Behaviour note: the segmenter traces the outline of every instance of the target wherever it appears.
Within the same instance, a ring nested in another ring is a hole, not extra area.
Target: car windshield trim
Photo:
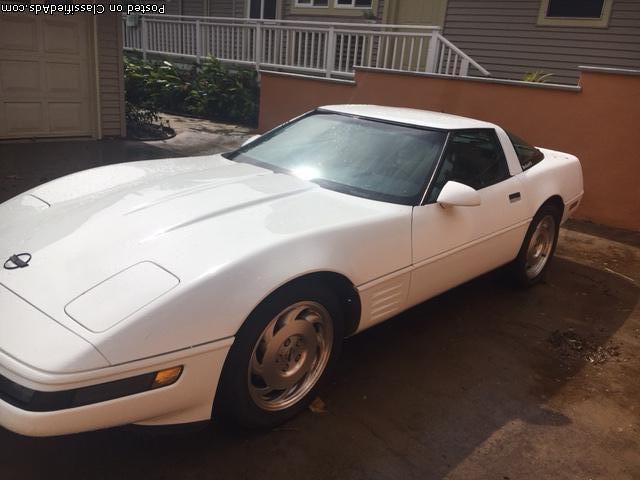
[[[429,168],[421,185],[416,194],[407,196],[396,195],[362,188],[324,178],[310,178],[309,181],[329,190],[363,198],[390,203],[413,206],[419,205],[432,178],[448,140],[450,130],[389,120],[318,108],[291,120],[267,132],[257,139],[232,151],[221,154],[225,158],[234,162],[251,164],[269,170],[298,177],[292,169],[259,160],[243,154],[248,149],[269,140],[288,127],[297,122],[314,115],[334,115],[363,120],[376,123],[392,125],[420,131],[437,132],[444,134],[443,140],[432,164]]]
[[[405,127],[427,131],[450,132],[451,129],[429,126],[422,125],[394,120],[369,116],[365,115],[333,110],[321,107],[291,121],[296,120],[303,117],[314,114],[333,114],[360,119],[369,120],[375,122]]]

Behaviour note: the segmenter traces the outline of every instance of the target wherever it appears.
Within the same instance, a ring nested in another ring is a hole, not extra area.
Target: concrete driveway
[[[638,235],[573,223],[570,229],[563,229],[557,256],[544,283],[528,290],[517,290],[501,272],[491,273],[438,297],[347,341],[333,381],[320,394],[326,411],[308,411],[278,429],[267,432],[230,431],[214,425],[198,432],[150,434],[123,428],[56,438],[30,439],[0,429],[0,478],[176,478],[435,479],[639,479],[640,475],[640,244]],[[2,185],[3,199],[65,171],[103,163],[106,157],[91,157],[88,163],[50,155],[71,147],[47,147],[43,145],[8,162],[6,152],[21,146],[0,145],[0,178],[19,174],[26,178]],[[155,145],[143,146],[123,143],[103,155],[124,155],[132,159],[178,153]],[[89,153],[102,149],[86,141],[83,147]]]
[[[53,179],[79,170],[117,163],[163,158],[213,154],[231,150],[238,147],[244,140],[252,135],[252,130],[243,127],[172,115],[162,115],[176,132],[176,136],[168,140],[158,141],[107,140],[97,141],[0,142],[0,202],[6,200],[16,194]]]

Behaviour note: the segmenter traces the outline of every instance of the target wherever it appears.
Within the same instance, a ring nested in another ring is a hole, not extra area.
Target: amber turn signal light
[[[167,386],[172,384],[176,382],[180,376],[183,370],[183,366],[178,366],[158,371],[155,375],[155,377],[151,387],[152,389]]]

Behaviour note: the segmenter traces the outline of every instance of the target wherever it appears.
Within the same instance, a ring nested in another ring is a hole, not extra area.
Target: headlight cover
[[[153,262],[145,261],[128,268],[103,281],[77,297],[65,306],[66,314],[85,328],[95,333],[105,332],[176,287],[180,282],[179,278]]]

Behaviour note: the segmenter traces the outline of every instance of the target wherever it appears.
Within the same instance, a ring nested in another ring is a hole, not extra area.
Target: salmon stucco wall
[[[263,132],[295,116],[321,105],[347,103],[363,103],[418,108],[457,114],[493,122],[521,136],[536,145],[576,154],[582,162],[586,195],[578,212],[579,218],[610,226],[640,231],[640,150],[637,146],[640,133],[640,75],[605,72],[596,69],[581,71],[580,88],[527,85],[521,82],[491,81],[476,79],[445,78],[433,75],[391,73],[364,69],[356,72],[355,82],[341,82],[268,72],[262,72],[259,129]]]

